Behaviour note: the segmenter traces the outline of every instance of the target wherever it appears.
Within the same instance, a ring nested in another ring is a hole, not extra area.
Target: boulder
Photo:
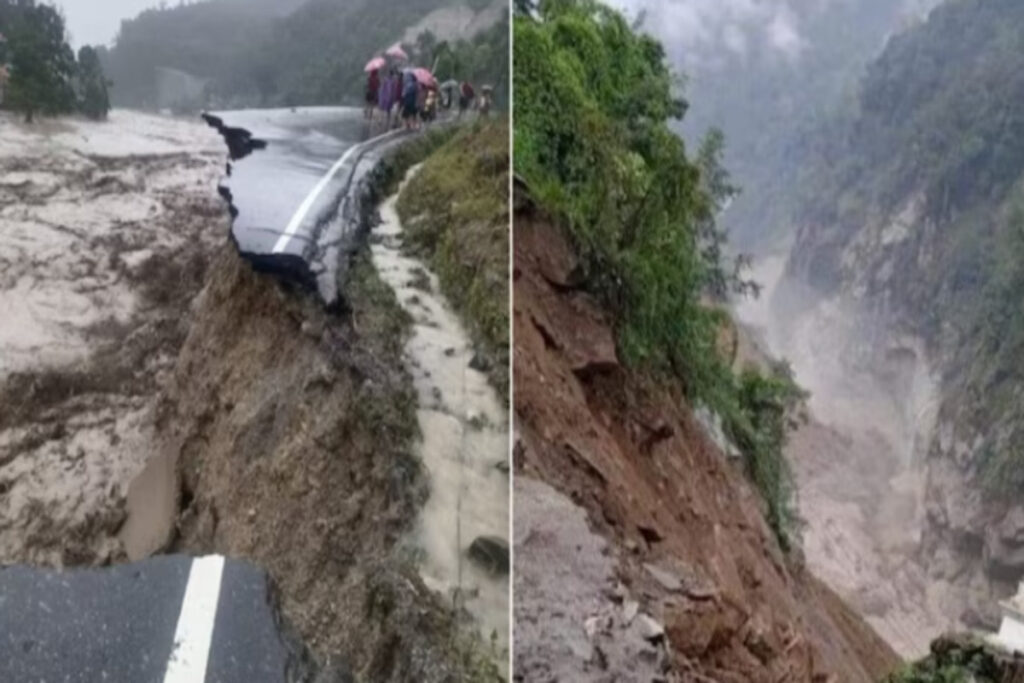
[[[505,574],[509,572],[510,559],[509,543],[503,538],[492,536],[482,536],[475,539],[469,547],[468,555],[477,565],[494,574]]]

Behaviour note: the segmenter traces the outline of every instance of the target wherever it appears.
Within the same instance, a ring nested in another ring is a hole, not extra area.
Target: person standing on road
[[[384,79],[379,86],[379,91],[377,103],[378,108],[381,112],[384,122],[384,131],[389,130],[391,126],[391,112],[394,102],[395,83],[393,82],[396,77],[396,73],[393,69]]]
[[[421,118],[424,123],[429,123],[436,118],[437,110],[437,103],[438,101],[436,89],[432,88],[427,89],[425,101],[421,114]]]
[[[461,118],[467,109],[469,109],[472,104],[475,97],[475,92],[471,84],[467,81],[462,81],[459,92],[459,118]]]
[[[482,93],[478,105],[478,109],[480,117],[485,118],[489,117],[490,110],[493,104],[493,87],[489,85],[482,86]]]
[[[374,111],[378,104],[378,98],[380,86],[380,78],[379,69],[374,69],[369,72],[366,87],[364,116],[368,121],[373,119]]]
[[[406,129],[411,130],[417,128],[417,117],[418,83],[414,74],[411,70],[404,73],[404,81],[402,95],[402,116]]]

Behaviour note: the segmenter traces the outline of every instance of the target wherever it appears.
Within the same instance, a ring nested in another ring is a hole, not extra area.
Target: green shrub
[[[971,638],[951,637],[943,637],[932,643],[930,655],[917,662],[906,665],[886,679],[886,683],[994,683],[1010,679],[1003,670],[1003,666],[995,654],[982,643]]]
[[[784,363],[776,363],[765,375],[753,368],[745,368],[735,380],[732,403],[724,413],[725,431],[742,453],[747,473],[764,498],[767,508],[767,521],[777,536],[783,549],[788,551],[793,545],[797,519],[792,504],[794,488],[793,479],[784,451],[790,432],[806,419],[805,407],[807,395],[794,381],[791,369]]]

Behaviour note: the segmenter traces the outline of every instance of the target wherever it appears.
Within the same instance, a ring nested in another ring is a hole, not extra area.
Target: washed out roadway
[[[356,243],[357,207],[352,195],[362,177],[371,169],[381,151],[408,133],[371,131],[360,110],[351,108],[318,107],[308,108],[214,112],[207,116],[207,121],[221,130],[234,156],[220,190],[231,203],[233,216],[232,238],[242,255],[258,268],[297,280],[316,290],[329,306],[337,301],[338,272],[347,265],[346,253]]]

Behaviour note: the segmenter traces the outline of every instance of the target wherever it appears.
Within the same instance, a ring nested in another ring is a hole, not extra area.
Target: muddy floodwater
[[[400,304],[413,318],[412,334],[406,346],[406,364],[414,379],[418,398],[418,419],[422,437],[416,448],[430,478],[430,495],[420,515],[412,541],[423,553],[421,573],[427,584],[447,597],[460,596],[466,609],[476,618],[486,639],[495,637],[500,651],[508,648],[508,575],[491,573],[468,558],[468,548],[478,537],[496,537],[507,540],[509,524],[509,478],[501,466],[508,461],[508,421],[506,408],[484,374],[469,367],[475,351],[465,329],[440,291],[438,279],[423,262],[402,252],[402,226],[396,211],[397,193],[381,205],[381,223],[374,231],[372,257],[381,277],[394,291]]]

